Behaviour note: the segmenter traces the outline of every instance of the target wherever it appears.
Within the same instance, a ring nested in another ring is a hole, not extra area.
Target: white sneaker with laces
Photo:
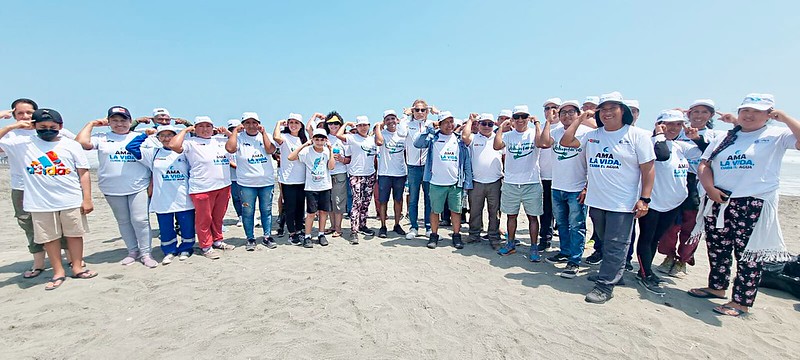
[[[162,265],[167,265],[171,263],[175,257],[176,256],[172,254],[167,254],[163,259],[162,261]]]
[[[187,252],[181,252],[178,258],[181,261],[187,260],[189,257],[189,253]]]
[[[406,239],[409,240],[416,238],[417,234],[417,229],[412,229],[414,228],[410,229],[406,235]]]

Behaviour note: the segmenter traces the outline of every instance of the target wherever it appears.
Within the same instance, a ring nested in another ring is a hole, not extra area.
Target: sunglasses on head
[[[513,114],[512,117],[514,120],[523,119],[527,119],[529,118],[529,114]]]
[[[493,126],[494,124],[494,122],[492,121],[481,121],[478,123],[482,126]]]
[[[421,109],[419,108],[415,108],[414,111],[417,112],[425,112],[429,109],[425,108]]]

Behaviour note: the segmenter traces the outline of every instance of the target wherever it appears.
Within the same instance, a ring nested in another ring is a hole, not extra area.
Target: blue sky
[[[293,111],[308,115],[338,109],[348,120],[364,113],[376,122],[384,109],[408,107],[417,97],[463,118],[470,112],[496,112],[517,104],[528,104],[540,115],[542,101],[553,96],[570,99],[616,90],[641,102],[640,126],[650,126],[660,110],[689,104],[695,98],[714,98],[721,110],[732,111],[747,92],[770,92],[775,94],[778,107],[800,117],[800,73],[797,68],[800,51],[800,3],[792,1],[460,1],[236,1],[214,2],[141,0],[137,1],[29,1],[3,5],[1,68],[0,106],[20,97],[31,97],[44,107],[56,108],[64,115],[67,127],[77,131],[89,120],[103,117],[108,107],[119,104],[129,107],[135,116],[149,115],[153,107],[167,107],[173,115],[191,119],[197,115],[209,115],[219,124],[246,111],[257,111],[268,126]]]

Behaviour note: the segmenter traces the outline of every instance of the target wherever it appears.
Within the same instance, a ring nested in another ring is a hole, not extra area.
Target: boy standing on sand
[[[313,248],[311,233],[315,216],[319,215],[318,241],[321,246],[327,246],[328,242],[324,234],[324,226],[327,219],[327,213],[331,211],[331,195],[332,183],[330,173],[336,166],[336,162],[332,152],[332,146],[328,141],[327,132],[321,128],[313,130],[312,140],[305,143],[288,155],[288,160],[293,161],[300,160],[305,166],[305,192],[307,212],[305,222],[305,234],[302,245],[306,248]]]

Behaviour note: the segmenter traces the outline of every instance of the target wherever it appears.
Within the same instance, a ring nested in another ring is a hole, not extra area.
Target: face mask
[[[43,140],[48,142],[51,141],[56,138],[59,134],[59,130],[51,129],[37,129],[36,131],[38,136]]]

